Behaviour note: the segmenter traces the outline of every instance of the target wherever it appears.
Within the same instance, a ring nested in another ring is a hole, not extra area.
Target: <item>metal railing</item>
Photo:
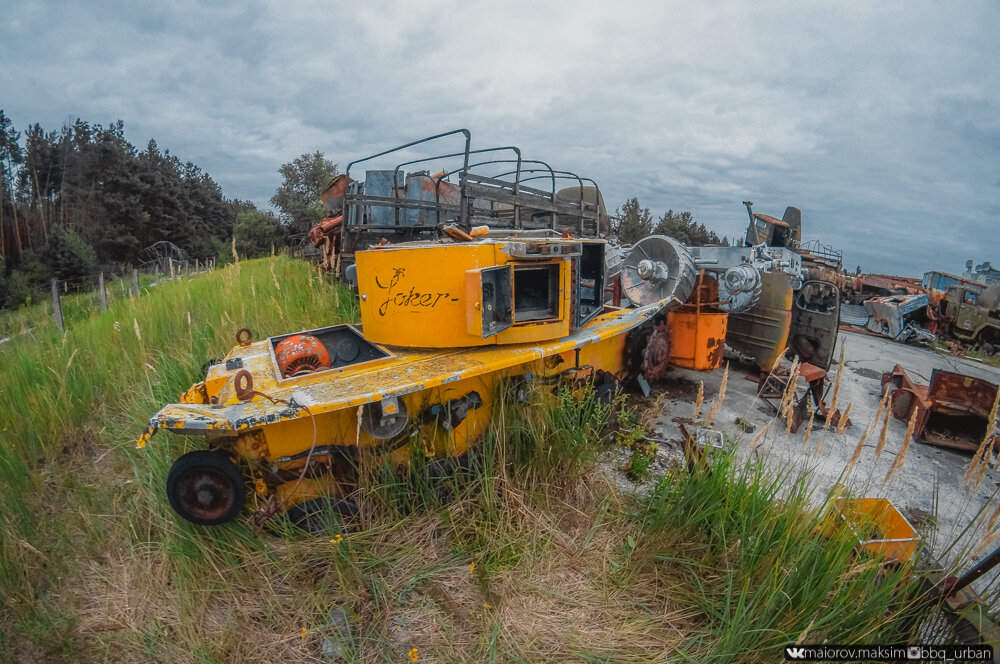
[[[428,143],[461,134],[465,140],[464,149],[401,161],[382,171],[368,171],[364,182],[351,181],[344,197],[344,252],[351,253],[366,246],[380,235],[390,241],[436,237],[443,226],[453,224],[467,230],[474,225],[484,224],[499,229],[545,229],[574,232],[582,236],[598,236],[604,211],[598,186],[593,180],[568,171],[555,169],[544,161],[524,159],[519,148],[511,145],[471,150],[471,133],[464,128],[413,141],[351,162],[343,173],[349,178],[354,166]],[[426,171],[405,174],[405,167],[439,161],[444,168],[432,176]],[[489,159],[472,163],[472,155],[512,151],[514,159]],[[571,180],[576,186],[572,194],[557,190],[558,180]],[[550,186],[546,189],[524,183],[545,180]],[[451,176],[457,176],[457,183],[449,181]]]

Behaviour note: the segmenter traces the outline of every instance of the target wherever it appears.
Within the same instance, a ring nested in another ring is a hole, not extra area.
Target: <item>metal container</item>
[[[747,312],[729,315],[726,343],[734,349],[754,359],[762,369],[770,370],[782,355],[787,345],[791,325],[793,296],[791,275],[779,272],[762,272],[763,288],[761,297],[755,306]]]

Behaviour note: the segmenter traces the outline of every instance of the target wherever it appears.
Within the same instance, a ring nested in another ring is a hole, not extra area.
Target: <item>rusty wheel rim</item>
[[[193,469],[180,478],[177,485],[177,496],[179,505],[193,516],[205,520],[211,520],[220,518],[232,508],[236,495],[235,489],[225,474],[215,470],[206,468]]]

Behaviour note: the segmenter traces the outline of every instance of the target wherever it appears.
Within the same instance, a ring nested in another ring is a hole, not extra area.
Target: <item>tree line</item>
[[[278,168],[283,181],[270,200],[275,211],[259,209],[253,202],[226,198],[220,186],[198,166],[160,149],[153,139],[140,151],[127,140],[122,120],[103,127],[80,119],[49,132],[36,123],[20,132],[0,109],[0,308],[18,306],[48,290],[49,279],[56,278],[80,290],[93,288],[98,271],[116,275],[143,264],[145,250],[160,241],[171,241],[191,259],[229,260],[234,245],[240,256],[254,257],[299,241],[324,214],[319,195],[338,171],[320,152],[305,153]],[[670,209],[655,222],[649,210],[632,197],[618,210],[612,229],[623,244],[631,244],[652,233],[668,235],[690,245],[729,244],[685,212],[676,214]]]
[[[35,123],[20,132],[0,109],[0,307],[16,307],[43,290],[52,277],[89,289],[98,270],[116,274],[142,263],[144,250],[160,241],[171,241],[192,259],[231,257],[233,239],[241,255],[255,255],[283,245],[304,232],[323,215],[318,195],[337,169],[318,152],[304,155],[280,167],[283,183],[271,200],[278,214],[259,209],[253,202],[226,198],[220,186],[201,168],[160,149],[153,139],[140,151],[126,139],[124,124],[119,120],[105,127],[79,119],[50,132]]]
[[[612,225],[612,230],[622,244],[630,245],[649,235],[665,235],[674,238],[688,246],[729,245],[728,237],[719,238],[716,233],[708,229],[701,223],[696,222],[690,212],[686,211],[675,214],[673,210],[667,210],[655,223],[649,208],[643,208],[635,196],[627,201],[617,210]]]

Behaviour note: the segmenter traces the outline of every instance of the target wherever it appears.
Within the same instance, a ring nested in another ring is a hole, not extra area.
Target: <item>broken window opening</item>
[[[538,267],[514,267],[514,324],[559,318],[559,264],[552,264]]]
[[[603,310],[604,306],[604,271],[605,267],[604,244],[587,243],[582,246],[582,254],[576,263],[578,274],[577,300],[574,326],[580,327]]]

